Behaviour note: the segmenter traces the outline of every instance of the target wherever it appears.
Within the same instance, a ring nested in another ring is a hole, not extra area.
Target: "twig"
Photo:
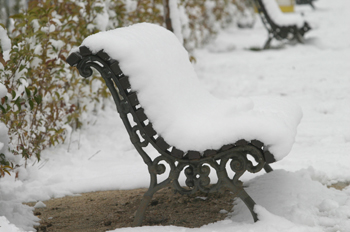
[[[102,151],[100,150],[97,151],[97,152],[87,159],[89,160],[99,153],[100,152]]]
[[[38,169],[40,170],[41,169],[47,164],[48,160],[47,158],[39,167]]]
[[[72,128],[70,135],[68,144],[68,148],[67,152],[69,153],[70,152],[70,148],[72,140],[73,129]]]
[[[80,150],[80,147],[81,143],[80,145],[81,133],[81,129],[79,129],[79,133],[78,144],[78,150]]]

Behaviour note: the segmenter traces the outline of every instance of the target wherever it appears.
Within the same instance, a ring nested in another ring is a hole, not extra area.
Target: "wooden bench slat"
[[[240,140],[239,140],[236,142],[235,143],[236,146],[243,146],[249,144],[249,142],[245,141],[247,140],[242,139]]]
[[[75,66],[82,58],[81,54],[77,52],[75,52],[71,54],[70,55],[66,60],[67,63],[71,65],[69,66]]]
[[[129,80],[127,76],[124,76],[120,78],[119,81],[123,88],[123,89],[127,89],[131,87]]]
[[[268,163],[272,163],[276,161],[272,153],[267,150],[266,150],[262,153],[264,153],[264,157],[266,162]]]
[[[217,153],[217,151],[212,149],[209,149],[205,151],[204,152],[203,156],[206,157],[212,157],[216,155]]]
[[[234,145],[232,144],[227,144],[229,145],[225,145],[220,148],[220,151],[225,151],[230,149],[234,147]]]
[[[133,92],[129,94],[128,97],[129,101],[132,106],[135,106],[139,104],[139,103],[136,92]]]
[[[186,155],[186,157],[190,160],[194,160],[199,159],[201,158],[201,154],[197,151],[188,151]]]
[[[153,128],[152,124],[150,123],[144,127],[146,134],[150,137],[152,137],[157,134],[155,130]]]
[[[92,54],[91,50],[87,47],[85,46],[81,46],[80,48],[79,46],[79,51],[82,56],[87,56]]]
[[[260,149],[265,145],[260,141],[258,140],[253,140],[252,139],[251,144]]]
[[[156,142],[157,146],[164,151],[166,151],[170,146],[169,144],[165,142],[165,141],[162,137],[158,137],[156,140]]]
[[[102,50],[100,50],[96,55],[102,59],[102,60],[107,61],[111,58],[110,57],[107,53]]]
[[[119,66],[119,62],[117,61],[113,61],[110,66],[112,70],[117,77],[122,74],[122,71]],[[129,86],[130,88],[130,83]]]
[[[172,156],[180,159],[183,158],[184,154],[185,153],[181,150],[177,149],[178,148],[173,147],[171,153]]]
[[[141,108],[135,111],[137,116],[140,121],[144,121],[148,119],[145,113],[144,114],[144,110],[145,109]]]

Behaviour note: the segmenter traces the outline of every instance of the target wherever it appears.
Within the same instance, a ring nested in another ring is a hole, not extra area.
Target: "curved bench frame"
[[[296,39],[299,43],[305,43],[304,36],[304,34],[310,30],[311,30],[311,28],[307,22],[304,23],[303,27],[299,28],[295,25],[285,26],[279,26],[270,16],[266,9],[264,4],[262,0],[254,0],[256,6],[261,19],[264,25],[268,32],[268,38],[264,45],[263,49],[268,49],[270,48],[270,44],[273,38],[277,40],[283,40],[285,39],[292,40]]]
[[[267,173],[273,170],[268,164],[275,161],[273,156],[264,146],[260,141],[256,140],[250,141],[241,140],[229,145],[224,145],[220,150],[206,150],[203,155],[196,151],[192,151],[184,152],[169,144],[154,130],[143,109],[138,101],[136,92],[132,91],[128,78],[121,70],[116,60],[110,58],[108,54],[103,51],[93,54],[87,47],[81,46],[79,52],[74,52],[67,58],[67,62],[72,66],[76,66],[81,76],[88,78],[93,74],[92,68],[96,69],[102,76],[112,95],[116,105],[117,110],[123,122],[133,144],[147,166],[150,176],[150,185],[148,190],[144,195],[135,217],[133,226],[141,226],[146,208],[151,200],[154,193],[163,188],[171,185],[175,191],[184,194],[190,194],[200,191],[207,193],[219,191],[220,189],[228,188],[246,204],[252,214],[254,221],[258,220],[257,216],[254,210],[255,203],[244,189],[242,183],[239,179],[246,171],[253,173],[259,172],[263,167]],[[149,145],[153,146],[160,155],[152,160],[145,150]],[[211,169],[215,169],[218,180],[217,183],[211,185],[209,175]],[[180,173],[186,175],[186,187],[181,186],[179,182]],[[158,176],[166,172],[168,165],[169,173],[166,179],[160,182],[158,180]],[[235,174],[231,179],[227,169],[228,165]],[[255,159],[255,165],[250,160]],[[128,115],[131,115],[132,121]]]

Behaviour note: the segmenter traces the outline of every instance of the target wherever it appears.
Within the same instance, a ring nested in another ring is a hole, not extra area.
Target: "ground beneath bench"
[[[143,195],[148,189],[134,189],[132,190],[126,190],[104,191],[88,193],[84,193],[79,196],[71,196],[49,200],[44,202],[47,207],[35,209],[34,214],[41,219],[40,226],[36,227],[37,231],[47,231],[102,232],[124,227],[131,227],[135,214]],[[171,225],[192,228],[197,228],[202,226],[208,224],[223,220],[227,217],[227,213],[232,211],[234,195],[229,190],[219,193],[214,193],[206,194],[201,192],[191,195],[186,195],[174,194],[172,190],[169,188],[158,191],[154,196],[146,211],[145,218],[143,222],[143,226],[163,225]],[[327,187],[341,190],[350,185],[350,183],[346,182],[339,182]],[[32,207],[36,203],[27,203]]]
[[[40,226],[36,227],[37,231],[66,231],[85,232],[96,231],[101,232],[123,227],[131,227],[135,213],[146,190],[147,189],[137,189],[133,190],[123,190],[86,193],[80,195],[54,199],[44,202],[47,208],[38,208],[33,212],[41,219]],[[228,212],[232,210],[234,195],[228,191],[221,193],[214,193],[208,194],[200,193],[189,196],[186,195],[174,194],[171,189],[163,189],[155,194],[151,203],[147,208],[143,225],[172,225],[191,228],[198,227],[211,223],[225,219]],[[35,203],[29,203],[29,205],[34,207]]]

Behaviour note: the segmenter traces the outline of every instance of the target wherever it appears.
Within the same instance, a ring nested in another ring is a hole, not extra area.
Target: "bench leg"
[[[254,207],[256,204],[255,202],[248,194],[244,189],[243,187],[237,187],[233,185],[230,185],[232,186],[228,188],[238,195],[236,196],[239,197],[245,204],[249,210],[253,218],[254,222],[256,222],[258,221],[258,217],[256,213],[254,211]]]
[[[266,172],[267,173],[274,171],[273,170],[271,166],[267,163],[265,163],[264,168],[264,169]]]
[[[257,214],[254,211],[254,206],[257,204],[254,201],[243,188],[239,193],[238,196],[246,205],[250,211],[252,215],[254,222],[257,222],[258,220]],[[265,163],[264,167],[264,171],[265,169],[266,173],[268,173],[273,171],[272,167],[267,163]]]
[[[305,43],[305,39],[304,38],[299,32],[296,32],[295,35],[296,40],[300,43],[303,44]]]
[[[256,222],[258,221],[258,217],[254,210],[254,207],[256,204],[254,201],[243,188],[239,193],[238,195],[240,198],[246,205],[250,211],[252,215],[254,222]]]
[[[134,221],[132,225],[132,227],[136,227],[141,226],[144,216],[146,209],[148,206],[153,196],[153,192],[150,193],[149,191],[145,193],[140,204],[135,216]]]
[[[274,37],[272,37],[269,35],[268,39],[265,43],[263,49],[266,50],[264,49],[269,49],[270,48],[270,44],[273,38]]]

